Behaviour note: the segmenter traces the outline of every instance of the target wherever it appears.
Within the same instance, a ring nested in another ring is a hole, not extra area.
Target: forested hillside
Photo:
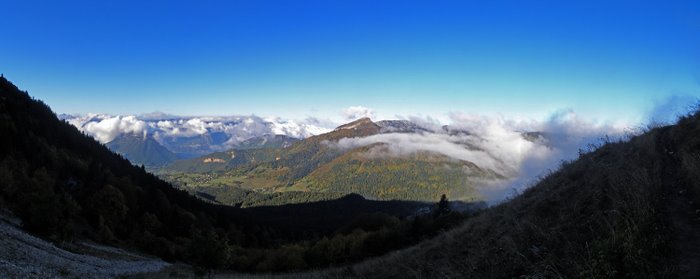
[[[372,149],[381,148],[381,146],[371,146],[353,150],[318,168],[302,179],[295,183],[293,189],[324,193],[357,193],[367,197],[382,200],[407,200],[430,201],[438,200],[442,194],[446,194],[452,199],[464,201],[476,201],[481,198],[480,194],[476,189],[477,180],[493,180],[501,178],[498,174],[480,168],[470,162],[454,160],[445,156],[423,152],[401,157],[370,157],[365,155]]]
[[[426,151],[394,155],[386,142],[346,148],[337,146],[341,140],[360,139],[384,133],[407,134],[421,137],[437,134],[408,121],[380,121],[381,126],[366,117],[338,127],[333,131],[274,148],[236,149],[211,154],[194,159],[176,161],[156,173],[164,179],[183,189],[195,193],[204,193],[214,201],[224,204],[245,206],[290,204],[326,200],[348,194],[359,194],[369,199],[437,202],[444,193],[451,199],[470,202],[484,199],[475,188],[480,182],[507,179],[503,175],[488,169],[482,169],[473,162],[452,158],[444,154]],[[475,146],[461,143],[463,149],[478,150]]]
[[[316,278],[350,277],[363,278],[541,278],[700,278],[700,112],[680,118],[676,125],[653,128],[626,141],[614,141],[582,152],[577,160],[563,163],[560,169],[549,174],[535,185],[517,197],[482,212],[466,221],[464,225],[414,247],[382,258],[346,268],[294,276]]]
[[[226,268],[249,271],[271,271],[298,270],[356,261],[409,245],[460,222],[466,215],[442,210],[435,214],[415,217],[413,213],[427,205],[422,203],[369,201],[359,196],[348,196],[335,200],[289,206],[243,209],[212,204],[175,188],[108,149],[66,122],[60,121],[47,105],[30,97],[5,79],[0,78],[0,184],[0,208],[9,210],[22,219],[24,230],[49,240],[60,242],[80,240],[89,240],[141,251],[170,260],[182,260],[202,268]]]
[[[180,259],[189,257],[186,252],[191,241],[198,235],[208,235],[216,231],[237,227],[240,213],[230,209],[212,205],[192,197],[187,192],[178,190],[142,169],[133,166],[125,159],[113,153],[108,149],[66,122],[59,121],[49,107],[40,101],[31,99],[27,93],[20,91],[3,77],[0,81],[0,160],[0,206],[10,209],[22,219],[26,230],[50,239],[67,240],[86,238],[93,239],[101,242],[132,246],[168,259]]]

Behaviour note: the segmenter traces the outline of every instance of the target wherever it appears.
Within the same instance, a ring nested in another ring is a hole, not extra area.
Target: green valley
[[[386,200],[437,201],[443,193],[452,199],[469,202],[483,200],[476,188],[479,182],[500,180],[507,178],[493,171],[480,168],[472,162],[455,159],[445,155],[424,151],[403,155],[391,155],[385,144],[380,143],[363,146],[343,148],[336,145],[340,140],[367,137],[383,133],[384,129],[366,117],[341,126],[331,132],[308,138],[289,145],[278,145],[274,147],[234,149],[224,152],[219,152],[192,159],[177,161],[158,171],[159,176],[179,187],[193,193],[199,193],[216,202],[229,205],[249,206],[260,205],[276,205],[288,203],[300,203],[331,199],[347,194],[359,194],[369,199]],[[400,124],[406,126],[406,122],[383,122]],[[426,133],[425,129],[413,133]],[[401,133],[412,133],[404,129]]]

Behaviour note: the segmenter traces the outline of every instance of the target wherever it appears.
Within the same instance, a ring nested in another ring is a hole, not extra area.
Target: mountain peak
[[[366,127],[377,127],[377,126],[374,122],[373,123],[369,117],[364,117],[359,119],[343,125],[337,127],[335,130],[351,129],[354,130]]]
[[[155,166],[162,166],[167,164],[176,160],[177,156],[169,150],[163,146],[151,136],[145,132],[141,134],[135,133],[126,133],[118,136],[113,140],[106,144],[107,147],[117,153],[121,154],[134,164],[138,165]]]

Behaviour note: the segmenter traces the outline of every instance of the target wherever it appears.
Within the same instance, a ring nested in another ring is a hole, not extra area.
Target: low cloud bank
[[[74,118],[66,119],[69,123],[77,127],[82,131],[87,133],[99,141],[103,143],[109,142],[121,134],[127,133],[142,134],[146,131],[148,126],[146,122],[138,119],[134,116],[118,116],[112,117],[104,115],[96,115],[92,114],[85,117],[79,118]]]
[[[529,149],[534,147],[534,143],[523,140],[515,140],[513,144],[518,146],[512,149],[517,153],[509,154],[490,145],[495,142],[485,141],[477,136],[471,135],[451,135],[444,133],[423,133],[419,134],[397,133],[388,133],[359,138],[345,138],[338,141],[335,145],[339,148],[348,149],[380,143],[385,143],[380,148],[372,149],[368,155],[373,156],[405,156],[420,152],[428,152],[443,155],[458,160],[473,162],[481,168],[491,170],[506,177],[511,177],[517,174],[516,167],[521,151],[516,149]]]
[[[420,151],[443,155],[456,160],[468,161],[483,169],[492,171],[505,178],[499,180],[481,181],[480,191],[490,202],[498,202],[511,195],[520,192],[548,171],[557,167],[562,161],[576,158],[580,149],[585,149],[588,145],[600,143],[605,136],[616,139],[630,133],[629,126],[586,120],[571,110],[559,110],[543,121],[507,119],[501,116],[486,116],[473,114],[451,113],[447,125],[433,118],[411,117],[407,119],[421,128],[414,133],[386,133],[360,138],[346,138],[331,144],[338,148],[349,149],[383,143],[382,147],[371,149],[368,156],[406,156]],[[278,117],[238,116],[216,117],[181,117],[159,113],[141,116],[116,116],[92,114],[78,117],[65,116],[64,119],[101,142],[106,143],[123,134],[150,135],[169,148],[192,146],[191,140],[196,138],[204,150],[195,150],[199,152],[226,150],[247,139],[268,134],[286,135],[297,138],[303,138],[331,131],[336,124],[328,121],[311,118],[300,121],[285,120]],[[667,107],[690,103],[688,98],[674,98],[660,103],[649,115],[650,123],[658,122],[654,116],[662,114]],[[349,107],[343,115],[349,120],[375,115],[373,110],[363,107]]]
[[[403,156],[421,152],[429,152],[446,156],[458,160],[468,161],[483,169],[490,170],[504,177],[500,180],[482,181],[480,188],[482,194],[491,202],[498,202],[514,192],[520,192],[533,181],[548,170],[555,168],[564,160],[574,159],[578,154],[579,149],[589,144],[598,142],[606,135],[614,138],[622,136],[625,132],[625,127],[620,127],[605,123],[596,123],[583,119],[571,110],[563,110],[553,114],[546,121],[518,121],[506,119],[502,117],[492,117],[470,114],[461,114],[457,113],[450,115],[451,123],[445,126],[432,119],[410,119],[415,123],[432,132],[409,133],[389,133],[360,138],[346,138],[332,144],[341,149],[349,149],[383,142],[382,148],[375,148],[369,152],[373,156]]]
[[[534,131],[538,132],[539,137],[534,148],[525,150],[518,159],[518,175],[508,180],[485,183],[481,190],[484,195],[492,202],[499,202],[508,197],[519,193],[531,185],[547,172],[556,169],[563,161],[575,159],[581,150],[585,150],[590,146],[602,143],[605,139],[614,140],[620,139],[631,132],[629,125],[617,125],[590,121],[581,117],[571,110],[562,110],[552,114],[546,121],[512,122],[508,126],[517,131]]]
[[[201,117],[181,117],[159,113],[140,116],[115,116],[100,114],[90,114],[83,116],[62,116],[65,120],[87,134],[92,136],[102,143],[108,143],[123,134],[148,135],[163,143],[170,143],[194,137],[204,137],[206,142],[211,145],[211,151],[217,151],[227,149],[243,141],[251,138],[270,134],[275,135],[284,135],[297,138],[303,138],[330,131],[332,127],[324,127],[318,126],[319,122],[286,120],[276,117],[270,117],[264,118],[253,115],[249,116]]]

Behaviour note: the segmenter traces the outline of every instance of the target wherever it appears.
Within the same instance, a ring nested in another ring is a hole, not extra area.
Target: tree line
[[[22,219],[24,230],[52,241],[71,241],[89,239],[102,243],[139,250],[170,261],[181,260],[203,268],[229,268],[246,271],[278,271],[320,267],[350,262],[406,246],[456,224],[465,215],[454,213],[407,217],[405,213],[416,206],[403,203],[380,204],[353,198],[291,206],[286,208],[275,207],[244,209],[213,204],[199,199],[186,192],[175,188],[108,149],[66,122],[60,121],[47,105],[30,97],[5,79],[0,78],[0,202],[0,207],[9,209]],[[299,224],[284,223],[284,211],[294,215]],[[362,208],[388,212],[372,214]]]

